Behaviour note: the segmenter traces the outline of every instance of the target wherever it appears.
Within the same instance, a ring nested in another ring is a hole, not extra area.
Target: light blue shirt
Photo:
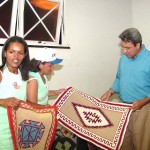
[[[119,62],[118,69],[117,73],[116,78],[111,88],[117,93],[118,93],[120,98],[123,102],[130,103],[134,102],[134,101],[142,99],[146,97],[150,97],[150,51],[147,50],[144,45],[142,45],[142,49],[138,55],[134,58],[129,58],[125,55],[123,54]]]

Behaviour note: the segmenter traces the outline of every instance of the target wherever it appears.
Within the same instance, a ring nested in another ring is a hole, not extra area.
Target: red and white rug
[[[68,129],[81,138],[82,138],[92,143],[101,148],[109,150],[119,150],[120,147],[122,143],[126,129],[129,119],[132,110],[128,109],[132,106],[128,104],[119,103],[107,102],[102,102],[98,99],[82,92],[72,87],[70,87],[60,95],[57,99],[55,103],[58,109],[58,119],[61,124]]]
[[[7,108],[9,123],[13,142],[14,148],[14,150],[49,150],[51,146],[54,139],[57,126],[57,108],[54,104],[54,106],[44,106],[38,107],[34,106],[29,103],[22,101],[18,109],[16,110],[10,107]]]

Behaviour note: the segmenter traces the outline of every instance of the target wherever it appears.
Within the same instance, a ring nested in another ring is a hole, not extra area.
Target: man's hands
[[[113,89],[109,89],[105,94],[100,97],[101,101],[109,101],[109,98],[115,93]]]
[[[150,102],[150,98],[148,97],[145,98],[141,100],[135,100],[137,101],[133,102],[133,106],[129,109],[133,109],[133,111],[135,111],[139,110],[145,105]]]

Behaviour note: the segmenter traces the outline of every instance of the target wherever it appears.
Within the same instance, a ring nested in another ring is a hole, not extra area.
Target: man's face
[[[133,43],[129,42],[127,42],[121,41],[120,45],[122,49],[122,52],[129,58],[134,58],[140,51],[141,50],[140,43],[139,43],[135,46]]]

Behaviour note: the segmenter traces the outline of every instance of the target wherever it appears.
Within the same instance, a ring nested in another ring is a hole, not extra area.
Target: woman
[[[9,106],[15,109],[17,109],[20,103],[20,100],[24,100],[28,99],[30,101],[34,103],[37,98],[37,81],[32,77],[28,75],[29,71],[28,67],[29,63],[29,52],[27,44],[22,38],[17,36],[13,36],[8,39],[5,43],[2,49],[2,64],[0,67],[0,150],[12,150],[13,146],[10,132],[8,120],[7,115],[7,109],[5,109]]]
[[[37,80],[38,84],[38,104],[44,105],[48,104],[48,98],[49,96],[58,95],[66,89],[53,90],[49,90],[48,85],[48,80],[46,76],[51,74],[53,70],[54,64],[57,64],[62,62],[62,59],[60,59],[56,58],[56,54],[55,50],[51,49],[48,49],[44,48],[43,51],[38,51],[35,56],[30,62],[30,75],[34,76]]]

